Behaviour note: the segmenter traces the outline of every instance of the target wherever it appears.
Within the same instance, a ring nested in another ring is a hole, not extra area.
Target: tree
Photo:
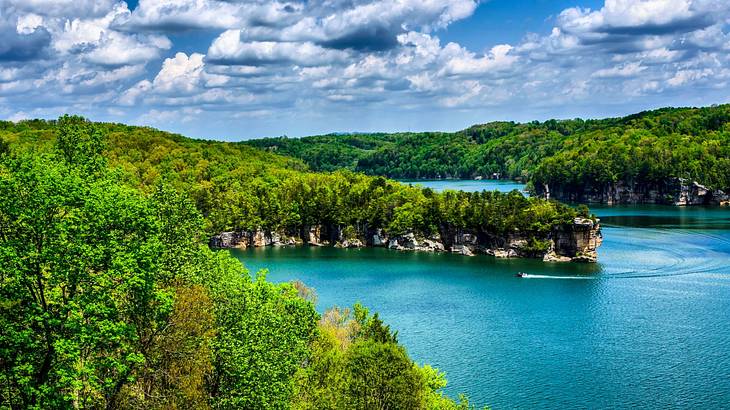
[[[345,361],[345,370],[348,377],[346,383],[345,399],[351,409],[418,409],[424,407],[423,389],[418,371],[402,347],[392,343],[382,343],[371,339],[367,339],[353,344],[346,354]]]
[[[63,158],[68,164],[79,167],[90,173],[100,171],[105,165],[105,161],[102,155],[105,146],[104,142],[104,138],[100,129],[94,124],[82,117],[78,116],[74,116],[64,115],[58,119],[58,135],[56,143],[57,148]]]
[[[217,323],[217,335],[214,345],[214,365],[216,370],[211,380],[210,392],[215,407],[227,408],[267,409],[288,407],[293,393],[292,378],[309,353],[309,343],[314,339],[317,314],[311,303],[299,297],[297,289],[290,284],[275,285],[266,281],[264,272],[253,281],[237,260],[225,255],[216,255],[219,261],[211,267],[206,278],[214,304]]]
[[[6,141],[4,139],[0,138],[0,157],[2,157],[10,154],[10,144]]]
[[[126,380],[143,360],[142,347],[146,337],[159,325],[159,320],[170,307],[170,295],[155,285],[160,247],[153,211],[147,202],[132,191],[107,180],[87,180],[76,171],[47,157],[23,156],[6,162],[9,172],[0,176],[0,269],[2,273],[0,327],[4,329],[0,337],[1,377],[4,391],[13,391],[11,403],[31,408],[42,405],[54,407],[106,405],[112,403]]]

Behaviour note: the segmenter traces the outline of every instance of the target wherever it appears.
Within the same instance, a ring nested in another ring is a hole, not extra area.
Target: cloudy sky
[[[535,119],[614,116],[662,106],[706,105],[730,101],[730,0],[279,0],[0,0],[0,118],[15,120],[77,113],[98,120],[148,125],[197,137],[233,140],[276,135],[300,136],[328,132],[462,129],[474,123],[502,119],[526,121]]]

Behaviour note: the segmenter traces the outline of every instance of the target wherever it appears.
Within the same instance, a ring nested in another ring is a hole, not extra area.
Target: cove
[[[358,300],[378,313],[397,333],[415,361],[428,363],[448,373],[448,394],[467,393],[474,403],[490,405],[494,408],[615,408],[638,407],[661,408],[723,408],[730,400],[730,209],[649,206],[591,207],[601,219],[605,238],[597,265],[553,264],[524,259],[500,260],[490,257],[391,251],[379,248],[345,249],[307,247],[259,248],[232,251],[250,270],[269,268],[269,279],[276,282],[300,279],[317,290],[319,311],[332,306],[349,306]],[[469,181],[476,191],[491,181]],[[461,181],[439,181],[439,190]],[[529,272],[530,278],[515,278],[517,271]]]

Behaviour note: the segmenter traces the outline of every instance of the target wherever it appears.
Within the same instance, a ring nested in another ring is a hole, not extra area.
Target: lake
[[[449,383],[446,392],[454,397],[461,392],[468,394],[474,403],[491,405],[495,409],[518,408],[729,408],[730,399],[730,209],[647,206],[592,207],[602,220],[605,242],[599,250],[599,263],[593,265],[544,263],[536,260],[499,260],[486,256],[465,257],[461,255],[400,252],[382,249],[286,248],[261,248],[232,252],[251,269],[270,268],[269,279],[276,282],[300,279],[317,290],[320,312],[331,306],[349,306],[358,300],[376,312],[398,332],[398,337],[418,363],[428,363],[446,372]],[[439,188],[494,181],[439,181]],[[529,272],[530,278],[515,278],[517,271]]]
[[[443,179],[439,180],[398,180],[402,183],[412,185],[420,185],[425,188],[431,188],[437,191],[442,191],[445,189],[459,190],[467,192],[477,192],[485,190],[495,190],[503,192],[509,192],[513,190],[524,190],[525,185],[508,180],[454,180]]]

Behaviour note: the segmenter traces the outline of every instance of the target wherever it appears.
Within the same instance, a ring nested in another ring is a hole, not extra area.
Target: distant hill
[[[610,192],[623,189],[643,193],[623,202],[663,202],[665,193],[670,196],[674,193],[678,178],[699,182],[711,189],[729,190],[730,183],[730,104],[701,108],[664,108],[623,117],[594,120],[554,120],[527,123],[495,122],[473,126],[462,131],[451,133],[441,132],[339,135],[325,135],[295,139],[282,137],[253,140],[244,144],[301,159],[314,170],[331,170],[344,168],[372,175],[380,175],[396,178],[506,178],[530,182],[539,194],[547,187],[561,199],[603,201]],[[656,195],[643,194],[650,191],[660,192]]]
[[[441,193],[343,169],[332,172],[312,172],[303,161],[238,143],[196,140],[150,128],[104,123],[91,123],[79,117],[72,117],[63,134],[56,121],[37,120],[0,123],[0,146],[9,145],[12,155],[23,160],[59,152],[58,141],[79,139],[78,144],[82,150],[91,144],[79,135],[90,132],[100,140],[103,159],[120,183],[149,194],[166,185],[190,198],[204,219],[206,233],[210,235],[215,246],[264,246],[298,242],[347,246],[393,246],[413,250],[425,243],[431,243],[430,250],[450,250],[466,254],[507,252],[508,256],[542,257],[557,252],[561,257],[586,259],[584,250],[556,248],[553,244],[559,237],[568,236],[584,226],[573,226],[577,216],[588,217],[588,209],[577,210],[557,202],[525,197],[520,192],[504,193],[495,192],[475,193],[453,192]],[[504,250],[514,243],[520,245],[510,253]],[[416,235],[419,239],[430,238],[428,242],[414,242]],[[595,249],[591,249],[590,259],[595,259]]]

